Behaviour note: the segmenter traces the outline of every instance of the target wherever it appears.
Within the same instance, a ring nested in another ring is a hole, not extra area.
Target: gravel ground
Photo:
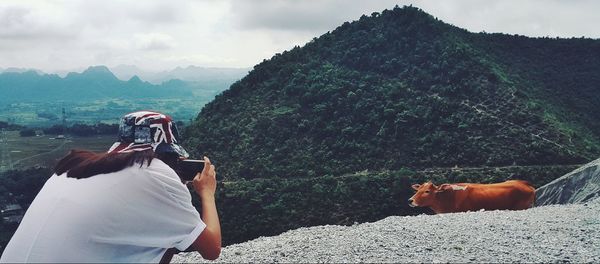
[[[232,245],[224,248],[218,262],[249,262],[288,263],[325,262],[460,262],[494,263],[519,262],[571,262],[576,263],[589,262],[600,263],[600,198],[585,204],[555,205],[538,207],[523,211],[485,211],[462,213],[397,217],[389,217],[374,223],[357,224],[352,226],[322,226],[296,229],[273,237],[262,237],[248,242]],[[206,262],[196,253],[182,253],[173,257],[173,262]]]

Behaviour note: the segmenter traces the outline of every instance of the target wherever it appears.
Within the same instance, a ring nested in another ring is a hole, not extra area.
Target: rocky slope
[[[580,203],[595,199],[600,196],[600,159],[597,159],[541,187],[536,190],[536,205],[560,204],[573,203]]]
[[[239,263],[244,262],[282,262],[287,263],[326,262],[330,263],[351,262],[446,262],[459,263],[474,262],[478,263],[535,262],[571,262],[578,263],[600,261],[600,198],[587,203],[579,204],[542,206],[523,211],[491,211],[398,217],[389,217],[378,222],[361,224],[350,226],[324,226],[296,229],[274,237],[264,237],[244,243],[232,245],[223,249],[219,262]],[[193,253],[182,253],[174,257],[173,262],[202,262],[201,256]]]

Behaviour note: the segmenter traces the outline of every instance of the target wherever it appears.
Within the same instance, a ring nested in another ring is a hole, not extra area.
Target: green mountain
[[[414,7],[396,7],[340,26],[300,47],[278,54],[254,67],[250,73],[204,107],[193,124],[187,130],[187,145],[195,156],[208,155],[219,165],[220,174],[227,178],[316,177],[326,175],[338,175],[367,170],[374,171],[397,170],[403,168],[569,164],[583,163],[600,156],[600,119],[597,114],[600,109],[600,40],[535,38],[502,34],[472,33],[445,23]]]
[[[6,72],[0,73],[0,102],[5,103],[15,102],[82,101],[117,98],[125,99],[156,98],[182,98],[192,96],[193,92],[192,86],[184,82],[165,82],[160,85],[156,85],[140,80],[136,75],[128,81],[122,81],[116,78],[109,69],[103,66],[93,66],[81,73],[71,72],[63,78],[55,74],[41,74],[35,71],[15,72]]]

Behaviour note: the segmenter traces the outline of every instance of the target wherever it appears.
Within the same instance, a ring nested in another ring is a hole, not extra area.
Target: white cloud
[[[18,5],[0,5],[0,39],[5,41],[22,40],[29,40],[33,41],[43,39],[62,39],[75,37],[77,32],[73,30],[72,25],[62,19],[58,16],[54,16],[49,14],[57,10],[52,11],[40,8]]]
[[[132,1],[119,0],[1,0],[0,5],[0,67],[31,67],[49,71],[64,69],[85,68],[90,65],[105,64],[109,65],[134,64],[149,69],[161,70],[192,64],[202,66],[235,67],[250,67],[296,45],[302,46],[309,40],[335,28],[344,22],[356,20],[363,14],[369,15],[398,5],[411,4],[420,8],[444,21],[475,32],[500,32],[532,36],[591,37],[600,38],[600,17],[596,14],[600,7],[600,1],[586,0],[561,1],[555,0],[486,0],[403,1],[383,0],[372,1],[358,0],[176,0],[169,1],[157,0]]]
[[[386,8],[393,8],[397,1],[389,0],[372,1],[344,0],[297,1],[265,0],[258,1],[238,0],[233,0],[232,9],[237,27],[244,29],[261,29],[289,31],[301,31],[318,32],[331,30],[345,21],[358,19],[363,14],[370,14],[376,11],[380,11]]]
[[[584,36],[594,38],[600,38],[600,30],[597,26],[600,22],[600,18],[597,14],[597,10],[600,10],[600,1],[584,0],[561,1],[557,0],[530,0],[526,1],[514,0],[481,1],[477,0],[456,0],[452,1],[418,1],[417,5],[429,13],[444,21],[469,30],[475,32],[485,31],[489,33],[496,32],[525,35],[535,37],[555,36],[564,37],[577,37]]]
[[[167,50],[175,47],[176,45],[174,38],[167,34],[161,33],[148,33],[144,34],[134,34],[134,41],[138,49],[150,51],[157,50]]]

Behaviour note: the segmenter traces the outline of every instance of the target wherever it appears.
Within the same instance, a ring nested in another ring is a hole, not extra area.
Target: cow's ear
[[[413,184],[412,187],[414,190],[420,190],[418,189],[422,186],[419,184]]]
[[[453,189],[451,185],[449,184],[443,184],[439,186],[435,192],[442,192],[446,191],[451,190]]]

